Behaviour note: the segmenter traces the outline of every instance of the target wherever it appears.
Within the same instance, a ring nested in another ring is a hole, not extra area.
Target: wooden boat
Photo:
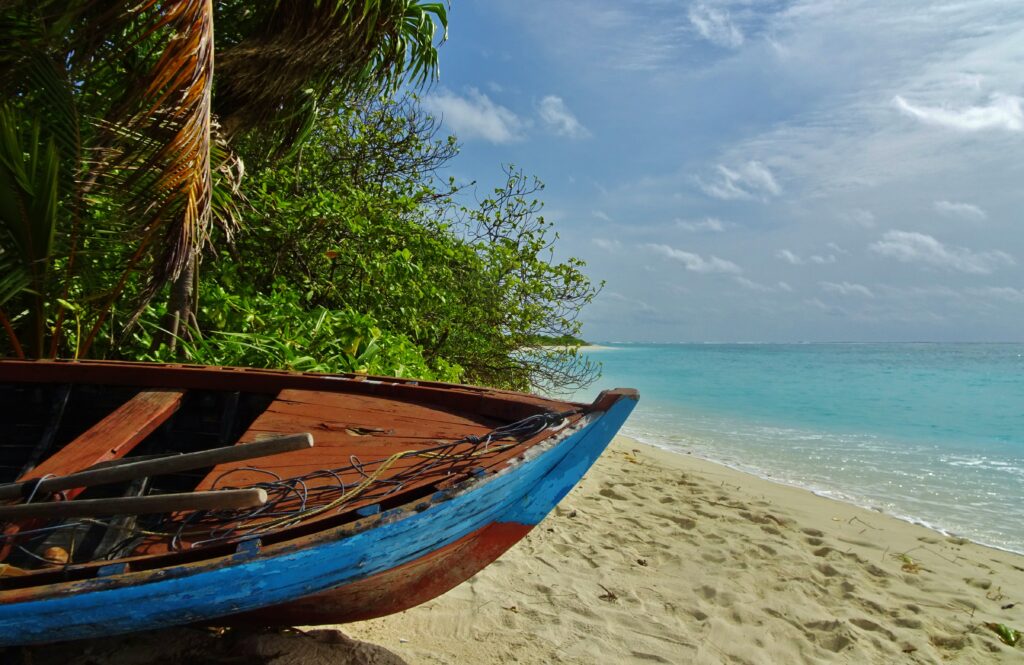
[[[529,532],[581,478],[619,429],[639,398],[635,390],[607,390],[589,405],[483,388],[354,375],[324,375],[250,369],[106,362],[0,361],[0,522],[0,646],[95,637],[186,623],[284,625],[343,623],[396,613],[435,597],[474,575]]]

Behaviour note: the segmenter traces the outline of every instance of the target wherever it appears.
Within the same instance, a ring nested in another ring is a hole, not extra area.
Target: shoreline
[[[617,436],[670,454],[688,456],[713,464],[724,467],[741,474],[752,476],[763,481],[796,489],[810,493],[820,498],[846,504],[930,530],[943,537],[966,539],[979,546],[1024,557],[1024,549],[1016,549],[982,541],[969,535],[961,534],[938,525],[932,524],[923,518],[890,511],[875,505],[871,505],[839,490],[815,487],[781,476],[775,476],[766,470],[718,459],[697,449],[689,450],[672,447],[639,435],[631,434],[621,434]]]

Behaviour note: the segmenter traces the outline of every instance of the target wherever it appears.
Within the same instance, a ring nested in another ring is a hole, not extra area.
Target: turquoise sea
[[[627,435],[667,449],[691,453],[766,477],[898,516],[989,545],[1024,553],[1024,344],[921,344],[737,344],[609,345],[585,350],[590,358],[603,364],[603,378],[579,399],[593,397],[597,387],[635,387],[641,391],[641,402],[623,430]]]

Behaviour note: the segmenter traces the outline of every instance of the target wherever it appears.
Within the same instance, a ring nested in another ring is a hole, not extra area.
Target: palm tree
[[[242,167],[231,151],[232,141],[255,136],[273,148],[270,159],[290,158],[312,128],[320,104],[329,97],[432,81],[437,75],[436,25],[447,31],[445,5],[404,0],[319,0],[253,3],[241,0],[148,0],[138,3],[108,0],[0,0],[0,89],[4,96],[0,113],[0,322],[12,353],[34,357],[55,356],[65,344],[65,318],[71,313],[86,329],[73,335],[76,352],[88,354],[103,330],[113,328],[114,313],[127,314],[121,328],[129,327],[153,298],[171,282],[168,310],[172,336],[192,321],[199,260],[216,224],[229,236],[234,231]],[[129,309],[117,305],[131,293]]]

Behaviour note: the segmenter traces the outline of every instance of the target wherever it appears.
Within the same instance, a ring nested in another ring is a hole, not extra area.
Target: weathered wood
[[[224,463],[248,460],[286,452],[309,449],[314,446],[312,436],[306,433],[273,437],[249,443],[136,462],[128,462],[118,465],[86,470],[65,476],[49,478],[36,482],[21,482],[0,486],[0,499],[10,499],[19,497],[31,491],[46,493],[81,488],[209,467]]]
[[[101,462],[125,456],[179,409],[185,390],[144,390],[122,405],[84,433],[42,462],[29,473],[19,478],[19,481],[26,481],[50,475],[67,476]],[[19,495],[16,491],[1,496],[12,498]],[[71,485],[70,488],[80,488],[84,485]],[[74,492],[68,498],[78,493]]]
[[[97,385],[144,385],[197,390],[240,391],[254,393],[276,393],[285,389],[316,390],[388,398],[404,402],[432,405],[510,422],[547,410],[561,410],[584,405],[493,389],[389,377],[369,377],[353,375],[328,375],[253,368],[208,367],[174,364],[130,363],[115,361],[32,361],[2,360],[0,364],[0,382],[46,383],[78,381],[84,368],[88,369],[88,382]]]
[[[106,558],[111,550],[134,532],[137,524],[137,515],[122,515],[110,520],[99,543],[91,554],[93,559]],[[132,497],[145,496],[149,490],[150,479],[146,477],[133,480],[122,495],[124,497]]]
[[[398,611],[438,593],[484,566],[540,521],[580,478],[615,433],[634,403],[624,398],[616,406],[588,421],[588,426],[561,435],[551,449],[486,480],[453,494],[420,499],[358,522],[279,542],[265,538],[259,554],[240,555],[227,548],[208,548],[219,556],[198,560],[202,548],[132,564],[129,571],[82,580],[78,565],[37,577],[46,584],[29,588],[25,581],[13,580],[8,591],[0,591],[0,644],[19,644],[106,636],[114,629],[142,630],[179,623],[223,623],[224,617],[273,605],[283,608],[260,617],[258,622],[291,625],[300,612],[289,612],[288,602],[317,595],[330,621],[372,617]]]
[[[104,461],[115,460],[125,456],[176,412],[181,404],[185,391],[178,389],[151,389],[143,390],[109,414],[88,430],[42,462],[29,472],[18,478],[19,483],[49,476],[65,476]],[[10,552],[13,537],[23,525],[11,524],[3,531],[7,538],[0,550],[0,559],[6,558]],[[65,499],[72,499],[85,489],[80,486],[71,486],[65,494]],[[19,496],[16,492],[8,498]]]
[[[312,390],[284,389],[268,410],[296,415],[318,409],[320,413],[331,413],[338,420],[357,415],[372,420],[388,420],[397,417],[413,426],[435,425],[451,425],[461,428],[468,427],[473,428],[492,429],[506,422],[471,412],[464,412],[427,403],[400,402],[389,399],[385,396],[368,396]]]
[[[132,497],[50,502],[0,506],[0,521],[17,521],[29,519],[60,519],[78,517],[98,517],[116,515],[133,515],[204,510],[239,509],[262,506],[268,501],[265,489],[249,489],[227,490]]]

